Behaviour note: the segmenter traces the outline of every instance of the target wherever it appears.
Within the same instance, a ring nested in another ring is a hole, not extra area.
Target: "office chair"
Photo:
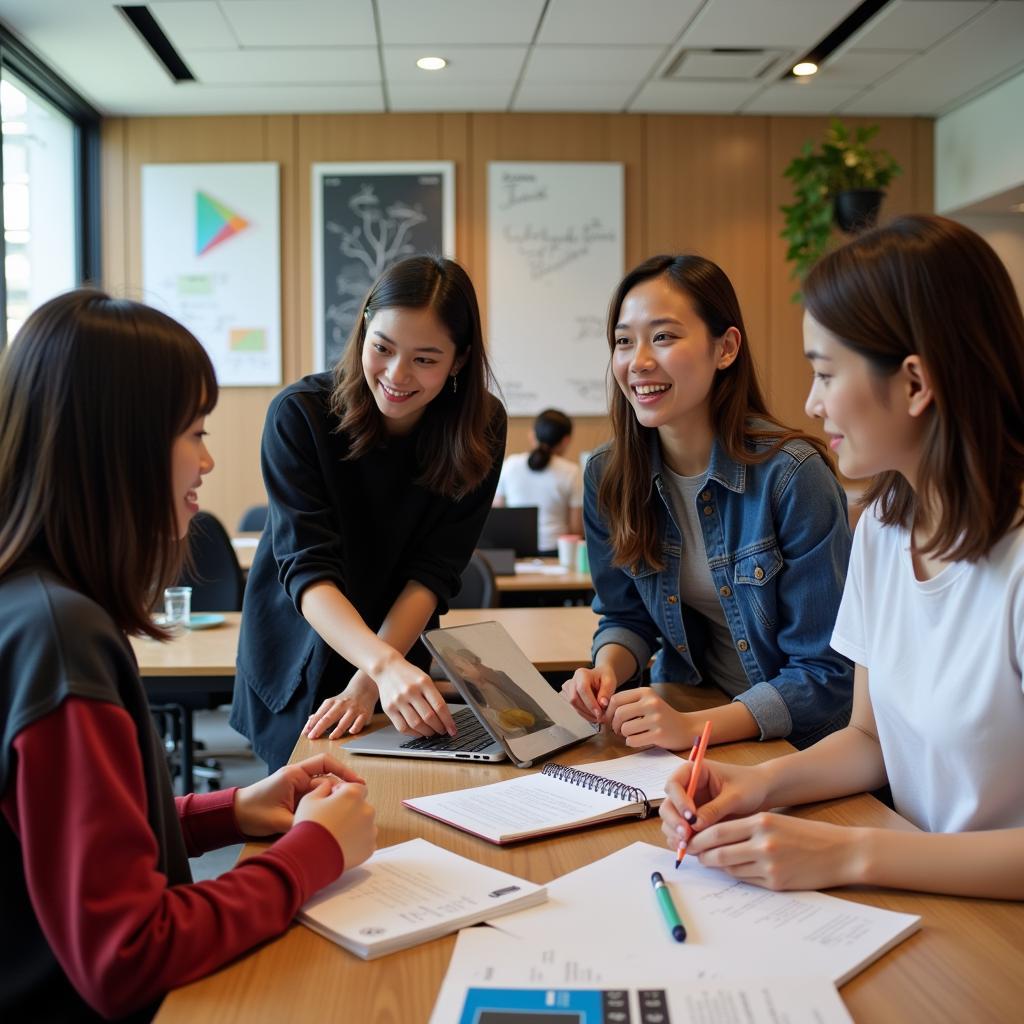
[[[239,522],[238,529],[239,532],[261,532],[264,530],[268,516],[268,505],[255,505],[246,509]]]
[[[181,677],[161,680],[158,686],[147,687],[153,712],[159,716],[172,771],[182,774],[184,792],[190,792],[197,779],[203,779],[210,790],[218,788],[223,774],[220,764],[208,755],[196,762],[195,753],[202,745],[193,741],[193,715],[196,710],[209,710],[231,700],[234,678],[222,677],[206,679]],[[235,552],[225,528],[213,514],[201,511],[194,516],[189,529],[189,559],[177,585],[192,587],[192,611],[241,611],[244,583]]]
[[[451,608],[490,608],[497,607],[499,603],[499,595],[495,575],[489,561],[478,551],[474,551],[461,576],[461,590],[448,602]]]

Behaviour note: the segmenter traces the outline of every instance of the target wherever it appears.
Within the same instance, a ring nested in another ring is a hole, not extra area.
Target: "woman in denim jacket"
[[[694,255],[652,257],[629,273],[618,286],[609,310],[608,335],[616,390],[610,407],[614,441],[597,451],[586,466],[584,520],[599,623],[593,645],[593,669],[579,669],[562,691],[583,716],[611,726],[631,746],[689,749],[709,718],[714,742],[786,737],[802,747],[847,724],[851,706],[852,666],[828,646],[844,583],[851,542],[844,495],[819,440],[786,427],[771,416],[762,397],[734,288],[718,265]],[[647,686],[615,692],[645,669],[653,653],[652,680],[691,684],[712,681],[734,699],[728,705],[697,713],[676,712]]]

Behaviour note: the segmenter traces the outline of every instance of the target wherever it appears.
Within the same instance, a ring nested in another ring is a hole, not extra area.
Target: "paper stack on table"
[[[420,838],[379,850],[369,861],[354,870],[345,872],[337,882],[325,888],[304,905],[297,917],[301,923],[366,960],[371,959],[433,939],[489,918],[542,902],[546,897],[545,888],[459,856]]]

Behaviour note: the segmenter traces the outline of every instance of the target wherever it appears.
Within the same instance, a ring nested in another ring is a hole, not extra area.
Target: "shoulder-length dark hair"
[[[368,323],[378,311],[395,308],[431,309],[448,333],[456,349],[456,359],[465,356],[457,376],[457,387],[447,387],[427,406],[418,429],[417,450],[423,471],[417,483],[445,497],[458,499],[473,491],[484,479],[494,463],[496,439],[493,424],[497,400],[490,394],[493,379],[484,344],[479,309],[473,284],[463,268],[450,259],[429,255],[419,255],[400,260],[384,271],[371,288],[359,312],[347,347],[335,370],[331,407],[339,422],[338,429],[349,434],[348,459],[358,458],[387,441],[385,424],[362,372],[362,355]]]
[[[750,465],[770,459],[785,443],[798,438],[812,444],[832,468],[827,450],[821,440],[782,424],[769,412],[760,388],[738,299],[727,275],[714,262],[692,253],[653,256],[630,271],[618,285],[610,301],[607,323],[607,339],[610,351],[614,351],[616,329],[622,304],[629,290],[646,281],[662,276],[689,299],[714,340],[722,337],[731,326],[737,329],[742,339],[736,358],[728,367],[716,371],[711,385],[710,410],[713,432],[731,459]],[[665,567],[654,505],[650,500],[651,485],[650,438],[653,429],[641,426],[628,399],[618,387],[613,387],[610,414],[614,434],[598,490],[598,506],[608,522],[614,565],[632,565],[641,561],[656,569]],[[753,420],[764,421],[770,426],[754,426]]]
[[[34,310],[0,360],[0,577],[28,562],[46,565],[71,587],[99,603],[125,632],[166,638],[149,616],[155,596],[178,576],[185,548],[179,539],[172,480],[172,449],[175,439],[216,404],[218,392],[213,366],[201,345],[185,328],[164,314],[136,302],[113,299],[101,291],[82,289],[58,296]]]
[[[948,559],[974,561],[982,557],[1020,518],[1024,465],[1024,321],[1019,300],[1004,265],[986,241],[965,226],[940,216],[905,216],[856,239],[825,257],[809,274],[802,288],[806,309],[817,322],[866,359],[881,378],[896,373],[910,354],[917,354],[924,363],[934,395],[934,410],[928,415],[917,481],[918,495],[902,475],[892,470],[876,476],[862,498],[864,505],[879,501],[881,521],[912,527],[919,498],[937,497],[940,514],[924,552]]]
[[[573,428],[571,417],[559,410],[551,408],[544,410],[537,416],[533,426],[533,433],[538,445],[529,454],[527,461],[529,468],[534,471],[540,471],[546,468],[550,462],[553,451],[565,438],[571,435]]]

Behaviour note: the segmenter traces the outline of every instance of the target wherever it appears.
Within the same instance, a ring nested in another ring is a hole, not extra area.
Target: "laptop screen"
[[[544,679],[502,626],[495,622],[481,622],[468,625],[427,631],[423,637],[438,662],[466,701],[488,725],[492,732],[506,743],[517,761],[535,761],[570,743],[593,735],[594,727],[580,716]]]

